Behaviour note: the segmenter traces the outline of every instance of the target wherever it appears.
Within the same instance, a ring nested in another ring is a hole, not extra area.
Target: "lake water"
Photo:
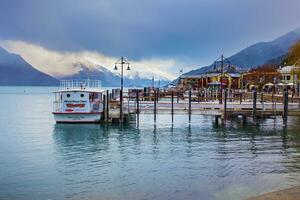
[[[112,200],[151,199],[231,199],[243,199],[258,194],[297,185],[300,185],[300,118],[289,118],[290,127],[286,130],[282,130],[282,122],[281,118],[264,120],[258,125],[249,124],[244,126],[238,121],[228,123],[226,127],[221,127],[214,124],[214,117],[192,116],[192,123],[189,127],[187,116],[175,116],[175,122],[172,127],[170,115],[159,115],[155,126],[152,115],[140,116],[140,124],[138,129],[134,124],[124,126],[116,125],[83,124],[55,124],[51,113],[53,96],[51,92],[54,88],[40,87],[0,87],[0,129],[0,199],[20,199],[24,200],[45,199],[108,199]]]

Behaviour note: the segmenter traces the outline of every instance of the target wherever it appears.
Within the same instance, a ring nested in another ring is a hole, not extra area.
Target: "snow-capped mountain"
[[[83,63],[78,62],[74,64],[74,69],[75,73],[74,74],[61,77],[58,78],[63,79],[98,79],[102,81],[102,86],[111,86],[118,87],[120,84],[120,71],[111,71],[104,67],[103,66]],[[159,86],[163,86],[169,83],[169,81],[167,78],[157,75],[148,73],[146,74],[133,70],[127,71],[125,66],[124,71],[124,86],[134,86],[138,87],[153,86],[153,77],[154,79],[154,86],[158,87]]]

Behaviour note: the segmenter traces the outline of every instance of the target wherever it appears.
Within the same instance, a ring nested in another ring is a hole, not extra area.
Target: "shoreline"
[[[255,197],[251,197],[245,200],[299,200],[300,196],[300,186],[296,186],[291,188],[276,191],[263,194]]]

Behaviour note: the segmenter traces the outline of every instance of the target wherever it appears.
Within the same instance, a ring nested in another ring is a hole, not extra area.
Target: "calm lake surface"
[[[264,120],[257,126],[250,123],[244,127],[240,121],[231,122],[225,127],[215,126],[213,117],[197,116],[192,116],[192,125],[188,126],[188,116],[175,116],[175,122],[172,127],[170,115],[158,115],[157,125],[153,125],[153,115],[141,116],[139,129],[133,124],[124,126],[114,125],[84,124],[55,124],[51,113],[53,96],[51,92],[55,88],[45,87],[0,87],[0,190],[0,199],[20,199],[24,200],[45,199],[110,199],[115,200],[150,199],[243,199],[255,195],[300,184],[300,118],[289,118],[290,127],[283,131],[281,118]]]

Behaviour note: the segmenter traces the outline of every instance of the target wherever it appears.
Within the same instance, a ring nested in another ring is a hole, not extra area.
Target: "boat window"
[[[79,95],[83,98],[84,96],[84,94]]]
[[[68,99],[70,96],[70,94],[67,94]]]

